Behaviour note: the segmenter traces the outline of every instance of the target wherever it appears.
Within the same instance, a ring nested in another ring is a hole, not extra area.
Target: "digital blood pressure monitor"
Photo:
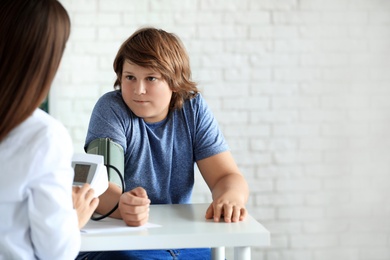
[[[104,164],[104,158],[102,155],[88,154],[81,154],[74,154],[72,160],[72,166],[74,170],[74,175],[73,186],[81,186],[85,184],[85,183],[89,183],[94,190],[96,198],[105,192],[108,187],[108,177],[107,170]]]

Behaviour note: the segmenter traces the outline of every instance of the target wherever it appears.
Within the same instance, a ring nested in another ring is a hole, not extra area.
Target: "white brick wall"
[[[73,137],[75,150],[81,153],[91,111],[98,97],[111,90],[115,77],[112,68],[112,62],[121,43],[139,26],[152,25],[178,34],[187,48],[191,61],[194,79],[198,83],[220,124],[239,165],[250,184],[251,192],[248,208],[251,214],[272,232],[272,246],[268,248],[253,248],[252,258],[262,260],[381,260],[390,259],[390,90],[390,1],[385,0],[146,0],[61,0],[70,13],[72,21],[72,33],[59,71],[50,94],[50,113],[63,122]],[[194,202],[210,202],[210,194],[198,175]]]

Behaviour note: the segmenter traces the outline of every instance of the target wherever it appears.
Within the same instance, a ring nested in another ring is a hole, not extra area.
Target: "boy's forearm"
[[[122,192],[121,190],[116,184],[109,182],[109,186],[107,190],[100,196],[99,197],[99,204],[96,210],[97,213],[102,214],[106,214],[116,206],[119,201]],[[111,217],[120,219],[122,218],[118,208],[109,216]]]
[[[240,195],[240,199],[243,204],[247,202],[249,195],[249,190],[247,182],[241,174],[230,174],[224,177],[217,183],[212,191],[212,195],[213,199],[219,198],[223,194],[229,191],[236,191],[236,193]]]

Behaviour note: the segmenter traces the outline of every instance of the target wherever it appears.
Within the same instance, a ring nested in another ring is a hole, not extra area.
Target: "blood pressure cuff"
[[[93,154],[102,155],[104,158],[104,164],[107,166],[114,166],[118,170],[122,177],[123,180],[124,176],[124,152],[122,146],[114,142],[109,138],[98,138],[89,143],[86,149],[86,153]],[[121,187],[123,186],[117,172],[111,167],[108,167],[108,177],[109,181],[114,183]]]

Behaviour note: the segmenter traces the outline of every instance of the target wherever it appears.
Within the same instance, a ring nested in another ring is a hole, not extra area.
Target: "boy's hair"
[[[60,3],[56,0],[2,0],[0,3],[0,55],[1,59],[0,66],[0,77],[1,81],[0,88],[0,141],[3,140],[8,133],[32,114],[35,109],[41,104],[49,92],[50,86],[58,68],[68,38],[70,33],[70,20],[66,11]]]
[[[167,32],[163,30],[149,27],[145,27],[138,30],[129,37],[121,46],[112,65],[117,76],[114,86],[115,89],[121,89],[121,81],[124,62],[128,61],[139,66],[152,69],[161,73],[163,78],[169,85],[173,92],[172,98],[170,104],[170,110],[181,108],[185,100],[193,98],[199,91],[196,86],[197,84],[191,80],[191,72],[188,55],[180,39],[175,34]]]

